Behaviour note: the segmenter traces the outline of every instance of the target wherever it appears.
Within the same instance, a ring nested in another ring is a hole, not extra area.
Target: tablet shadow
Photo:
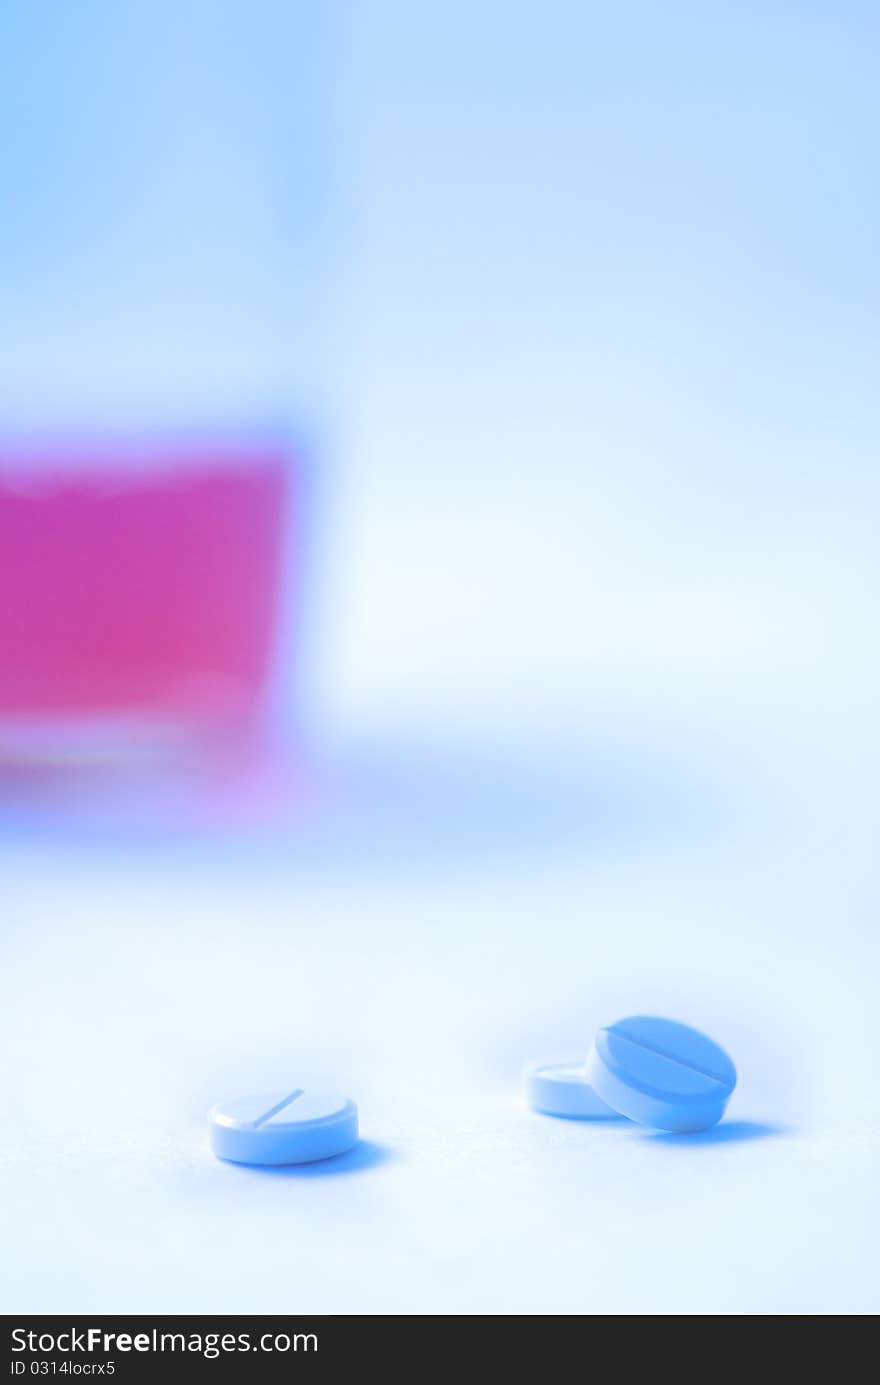
[[[774,1123],[744,1120],[735,1120],[720,1123],[708,1130],[693,1133],[653,1132],[645,1137],[652,1143],[659,1144],[692,1147],[712,1146],[761,1140],[782,1136],[792,1133],[791,1128]]]
[[[393,1161],[397,1156],[392,1147],[374,1141],[360,1140],[353,1148],[339,1155],[306,1163],[282,1165],[240,1165],[252,1173],[272,1178],[289,1178],[300,1179],[334,1177],[363,1172],[380,1167]]]

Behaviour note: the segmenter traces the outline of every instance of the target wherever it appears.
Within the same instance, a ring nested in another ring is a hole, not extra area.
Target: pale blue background
[[[3,807],[4,1306],[9,1310],[730,1313],[862,1313],[878,1309],[876,927],[878,359],[877,11],[870,4],[367,4],[330,12],[309,107],[326,148],[333,255],[326,454],[310,601],[307,696],[311,769],[295,810],[206,830],[137,831],[85,795],[44,808],[15,800]],[[527,1057],[584,1052],[594,1025],[646,1008],[701,1024],[729,1048],[741,1071],[728,1122],[708,1137],[674,1141],[635,1129],[551,1122],[521,1109],[517,1071]],[[202,1113],[218,1096],[329,1075],[361,1103],[363,1151],[327,1167],[273,1175],[221,1166],[208,1155]],[[264,225],[241,215],[228,242],[232,279],[267,242]],[[283,167],[289,139],[278,111],[261,123],[257,142]],[[281,236],[272,260],[279,277],[301,263]],[[0,238],[7,267],[17,232],[4,216]],[[269,26],[299,7],[261,5]]]

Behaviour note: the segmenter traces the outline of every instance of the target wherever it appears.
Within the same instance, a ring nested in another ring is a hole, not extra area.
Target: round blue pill
[[[694,1132],[710,1128],[721,1119],[736,1083],[736,1070],[730,1058],[720,1046],[699,1031],[678,1022],[655,1017],[638,1016],[620,1021],[598,1031],[586,1063],[586,1078],[601,1098],[617,1111],[639,1123],[672,1132]]]
[[[208,1113],[212,1152],[224,1160],[249,1164],[280,1165],[310,1162],[335,1156],[349,1150],[358,1140],[358,1112],[354,1102],[331,1091],[296,1089],[289,1093],[259,1094],[218,1104]]]
[[[599,1097],[586,1080],[584,1064],[571,1061],[536,1062],[529,1065],[525,1071],[526,1099],[531,1109],[542,1114],[577,1119],[619,1119],[618,1113]]]

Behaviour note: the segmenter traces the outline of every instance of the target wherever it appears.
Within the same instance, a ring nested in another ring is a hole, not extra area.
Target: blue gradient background
[[[164,237],[111,223],[100,254],[93,211],[105,185],[78,102],[62,143],[7,109],[2,119],[4,198],[21,213],[0,220],[5,410],[33,401],[58,320],[105,353],[114,306],[105,256],[144,237],[157,284],[187,285],[174,228],[224,228],[204,283],[230,285],[222,324],[193,292],[160,296],[190,327],[198,369],[173,373],[181,409],[209,406],[219,378],[249,407],[314,408],[323,441],[299,690],[311,771],[296,804],[240,823],[144,832],[112,824],[88,802],[3,804],[3,1048],[8,1062],[2,1296],[7,1310],[857,1314],[878,1308],[876,1008],[878,341],[877,11],[870,4],[368,4],[318,7],[264,3],[177,7],[211,29],[217,123],[204,143],[224,173],[198,192],[156,174]],[[653,1009],[703,1026],[730,1049],[741,1075],[726,1123],[704,1137],[679,1138],[532,1117],[519,1104],[519,1065],[532,1056],[584,1053],[595,1025]],[[208,1155],[202,1113],[220,1096],[329,1075],[359,1100],[365,1144],[356,1156],[283,1174],[224,1168]],[[17,8],[21,52],[42,51],[67,14],[59,67],[96,62],[113,29],[165,8],[90,3],[88,32],[60,4]],[[148,349],[122,358],[113,400],[150,411],[169,375]],[[189,111],[189,64],[161,64],[169,102]],[[47,198],[53,214],[51,255],[34,250]],[[72,272],[107,311],[98,324],[72,287]],[[29,66],[6,58],[24,90]]]

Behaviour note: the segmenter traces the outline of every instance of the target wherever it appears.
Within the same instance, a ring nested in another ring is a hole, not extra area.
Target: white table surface
[[[404,754],[372,741],[370,755],[344,757],[335,808],[299,810],[292,825],[161,837],[123,828],[41,824],[38,808],[6,810],[2,868],[4,1101],[1,1300],[5,1311],[850,1314],[877,1310],[877,1086],[874,826],[864,775],[865,740],[803,771],[794,739],[777,751],[772,774],[757,747],[747,774],[740,759],[598,755],[442,754],[414,745]],[[704,1136],[667,1137],[629,1125],[555,1121],[524,1110],[518,1071],[530,1056],[583,1054],[596,1024],[647,1009],[704,1025],[735,1057],[741,1078],[724,1124]],[[329,1078],[360,1102],[363,1141],[355,1153],[312,1167],[265,1171],[221,1164],[207,1150],[205,1110],[223,1095]]]

